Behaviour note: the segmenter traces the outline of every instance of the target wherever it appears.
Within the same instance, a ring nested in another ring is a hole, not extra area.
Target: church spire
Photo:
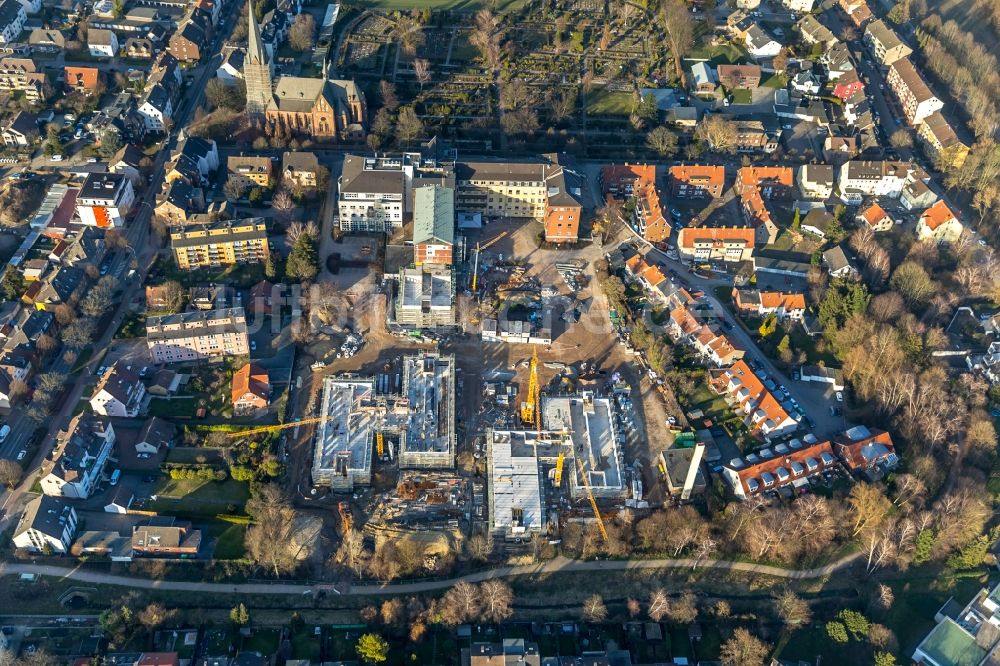
[[[267,64],[267,53],[263,46],[260,33],[260,28],[256,19],[252,0],[247,0],[248,10],[248,37],[247,62],[254,64]]]
[[[272,75],[266,49],[261,38],[260,29],[254,13],[253,0],[248,0],[247,4],[248,12],[248,46],[243,70],[247,91],[247,101],[246,110],[248,117],[252,120],[263,120],[266,114],[267,109],[273,100]]]

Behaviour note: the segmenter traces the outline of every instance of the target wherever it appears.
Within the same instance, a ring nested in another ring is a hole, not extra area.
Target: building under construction
[[[321,421],[317,427],[312,476],[314,485],[332,488],[336,491],[350,492],[356,487],[370,486],[374,448],[381,455],[388,452],[392,441],[398,442],[400,467],[431,469],[453,467],[455,463],[454,411],[455,407],[455,357],[428,353],[403,357],[402,393],[376,391],[376,378],[366,378],[329,376],[325,379],[320,411]]]
[[[487,463],[489,479],[490,530],[508,537],[540,532],[545,528],[545,485],[542,481],[542,465],[554,465],[553,486],[568,477],[570,494],[575,499],[588,498],[588,488],[595,498],[618,499],[625,497],[629,486],[624,480],[622,445],[624,441],[614,400],[588,393],[541,397],[542,430],[493,430],[487,434]]]
[[[420,328],[451,327],[456,325],[455,292],[454,274],[450,268],[404,268],[399,271],[398,282],[398,290],[394,312],[395,323],[401,326]]]

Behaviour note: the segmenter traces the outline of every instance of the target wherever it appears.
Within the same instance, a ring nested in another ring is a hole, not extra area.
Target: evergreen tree
[[[304,281],[312,280],[318,273],[318,253],[315,240],[311,234],[301,234],[296,241],[288,257],[285,268],[285,273],[287,277]]]

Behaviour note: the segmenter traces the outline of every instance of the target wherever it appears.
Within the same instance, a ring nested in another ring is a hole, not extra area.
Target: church
[[[336,139],[342,141],[359,142],[365,139],[366,105],[362,91],[351,80],[335,80],[287,76],[273,77],[273,67],[261,38],[260,28],[253,12],[252,4],[248,2],[248,47],[243,70],[247,91],[247,115],[251,120],[283,125],[290,132],[318,139]]]

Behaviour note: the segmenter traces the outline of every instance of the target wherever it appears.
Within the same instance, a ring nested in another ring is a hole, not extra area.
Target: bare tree
[[[808,603],[799,597],[792,590],[785,590],[782,594],[775,599],[775,610],[777,615],[786,626],[793,629],[808,624],[811,620],[812,615]]]
[[[421,135],[424,130],[423,123],[412,106],[407,106],[399,109],[396,125],[396,135],[400,142],[407,144]]]
[[[746,628],[739,627],[734,631],[732,637],[723,644],[720,654],[720,663],[724,666],[762,666],[769,653],[769,646],[749,632]]]
[[[694,594],[690,592],[685,592],[677,599],[670,602],[667,611],[667,615],[671,622],[683,625],[693,623],[697,618],[698,613],[697,604],[697,600]]]
[[[8,459],[0,459],[0,484],[13,489],[20,481],[22,473],[22,469],[20,465],[13,461]]]
[[[408,55],[414,55],[418,49],[424,45],[426,38],[421,24],[418,17],[414,12],[410,14],[404,14],[399,17],[393,29],[393,36],[399,41],[401,49]]]
[[[490,69],[496,70],[499,65],[501,54],[500,39],[500,25],[496,16],[488,8],[483,8],[475,16],[475,27],[469,39],[470,43],[479,50],[484,61]]]
[[[414,73],[422,91],[425,84],[431,80],[430,62],[428,60],[421,58],[416,58],[413,62]]]
[[[694,30],[687,4],[682,0],[666,0],[661,7],[662,17],[670,44],[671,57],[674,63],[677,80],[681,82],[682,88],[685,84],[685,76],[683,68],[683,59],[692,46],[694,39]]]
[[[467,545],[470,556],[475,559],[483,562],[488,561],[492,554],[494,549],[494,542],[492,536],[488,535],[477,534],[470,538]]]
[[[315,42],[315,34],[316,28],[314,16],[307,12],[303,12],[296,16],[290,29],[288,35],[289,45],[296,51],[303,52],[312,50]]]
[[[658,622],[666,615],[669,608],[669,601],[666,593],[663,588],[658,588],[650,593],[649,602],[649,608],[648,612],[649,616],[654,622]]]
[[[311,237],[315,242],[319,237],[319,229],[315,222],[304,223],[296,222],[291,224],[286,232],[287,243],[291,247],[295,246],[296,244],[303,235]]]
[[[357,529],[351,529],[344,534],[336,555],[337,562],[346,567],[353,573],[355,577],[360,578],[368,565],[367,551],[364,547],[363,536]]]
[[[628,25],[630,20],[639,13],[639,8],[627,0],[622,0],[614,5],[614,10],[617,17],[622,22],[624,30],[628,31]]]
[[[507,620],[513,613],[512,607],[513,593],[509,585],[500,579],[490,579],[481,583],[479,587],[482,609],[481,618],[488,622],[498,623]]]
[[[723,153],[735,153],[737,148],[737,131],[732,121],[719,114],[706,114],[698,124],[696,131],[696,136],[707,143],[712,150]]]
[[[260,484],[246,504],[246,509],[255,521],[247,530],[245,541],[248,555],[255,563],[272,569],[276,577],[292,572],[297,566],[299,553],[293,546],[297,532],[296,521],[297,514],[279,487],[272,484]]]
[[[851,535],[856,536],[878,529],[887,515],[892,505],[879,488],[866,482],[861,482],[853,486],[848,498],[848,502],[853,523]]]
[[[626,604],[630,619],[631,618],[636,618],[640,615],[641,611],[641,605],[638,599],[629,597]]]
[[[608,611],[601,594],[594,594],[585,599],[582,609],[582,616],[586,621],[594,623],[600,623],[607,619],[608,615]]]
[[[441,613],[445,623],[451,625],[461,624],[478,618],[481,612],[480,593],[476,586],[465,581],[461,581],[450,588],[441,599]]]

